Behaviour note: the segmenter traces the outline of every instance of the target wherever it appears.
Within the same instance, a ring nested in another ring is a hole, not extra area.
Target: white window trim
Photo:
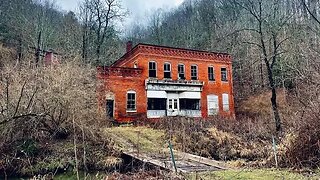
[[[212,68],[213,70],[213,80],[210,80],[209,75],[209,71],[208,74],[208,81],[211,82],[215,82],[216,81],[215,74],[215,70],[214,66],[210,65],[212,66],[208,66],[208,68]]]
[[[228,93],[223,93],[222,96],[222,105],[223,111],[228,112],[230,111],[230,97]],[[224,96],[227,95],[227,101],[228,99],[227,104],[225,104],[225,101]],[[223,108],[226,106],[225,105],[228,105],[228,109],[227,109]]]
[[[127,90],[126,97],[126,112],[137,112],[137,104],[136,99],[137,101],[137,95],[136,91],[130,90],[128,92]],[[135,110],[128,110],[127,105],[128,107],[128,94],[135,94]]]
[[[170,70],[168,71],[165,70],[165,68],[164,68],[164,74],[165,72],[170,72],[170,78],[166,78],[166,79],[172,79],[172,67],[170,62],[166,62],[164,63],[164,67],[165,67],[166,64],[168,64],[170,68]],[[164,78],[165,78],[165,77]]]
[[[228,83],[229,82],[228,77],[228,67],[225,66],[221,66],[220,69],[220,78],[222,83]],[[226,70],[226,81],[223,81],[222,78],[222,68],[225,68]]]
[[[182,65],[183,69],[184,80],[185,78],[186,80],[186,75],[185,71],[186,73],[185,66],[183,63],[179,63],[178,66],[178,79],[180,79],[179,73],[180,75],[179,70],[179,65]]]
[[[207,95],[207,102],[208,116],[213,116],[218,115],[220,110],[219,105],[219,96],[215,94],[211,94]],[[216,102],[214,101],[209,101],[209,99],[213,100],[211,99],[216,99],[216,100],[217,110],[216,108],[217,112],[213,114],[210,114],[209,103],[210,102]]]
[[[192,79],[193,76],[192,75],[192,66],[195,66],[196,68],[196,79],[195,80],[199,80],[198,73],[198,65],[194,64],[193,63],[190,67],[190,74],[191,76],[190,76],[192,81],[193,80],[195,79]]]
[[[157,70],[157,62],[155,61],[149,61],[148,64],[148,74],[149,78],[157,78],[158,77],[157,74],[158,73]],[[156,77],[150,77],[149,70],[150,72],[150,64],[149,66],[150,63],[151,62],[155,63],[155,65]]]

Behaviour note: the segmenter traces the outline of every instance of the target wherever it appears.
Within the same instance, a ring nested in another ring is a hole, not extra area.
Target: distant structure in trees
[[[55,52],[52,50],[47,50],[49,51],[45,51],[44,54],[44,65],[47,66],[60,64],[60,55]]]
[[[160,118],[168,116],[182,116],[198,118],[207,118],[211,116],[235,117],[233,91],[231,55],[224,53],[218,53],[170,47],[146,44],[139,44],[133,47],[131,42],[127,42],[127,53],[110,66],[98,66],[98,79],[102,82],[98,88],[100,108],[106,109],[106,114],[114,119],[118,122],[129,122],[145,118]]]

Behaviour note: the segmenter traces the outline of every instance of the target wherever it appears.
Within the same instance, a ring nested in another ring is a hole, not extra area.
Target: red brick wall
[[[138,77],[128,77],[110,76],[104,78],[104,88],[114,92],[115,98],[115,118],[119,121],[129,121],[133,120],[138,116],[146,116],[147,106],[147,100],[145,86],[145,81],[148,77],[148,65],[149,61],[155,61],[157,64],[157,78],[162,80],[164,76],[163,69],[164,63],[169,62],[171,65],[171,75],[173,80],[178,80],[178,64],[180,63],[185,65],[185,72],[186,80],[191,80],[191,65],[198,65],[198,80],[204,82],[203,90],[201,93],[201,107],[202,115],[204,118],[208,117],[207,112],[207,95],[212,94],[218,95],[219,99],[219,115],[230,117],[234,117],[235,112],[234,107],[233,89],[232,88],[233,84],[232,79],[232,70],[231,59],[227,60],[218,59],[220,58],[206,60],[193,57],[184,57],[170,56],[162,54],[155,54],[145,53],[142,51],[136,51],[134,56],[129,61],[125,61],[117,64],[117,66],[134,68],[134,64],[137,64],[138,68],[142,69],[142,74]],[[136,93],[136,99],[137,112],[133,113],[126,113],[127,91],[134,90]],[[223,111],[222,98],[223,93],[229,94],[229,103],[230,111],[226,112]],[[226,67],[228,72],[228,82],[221,82],[221,67]],[[215,81],[211,82],[208,78],[208,66],[214,66]]]
[[[173,80],[178,80],[178,64],[185,64],[185,72],[186,80],[191,80],[191,65],[198,65],[198,77],[199,81],[203,81],[204,83],[201,100],[201,109],[203,117],[207,117],[207,95],[214,94],[219,96],[219,103],[220,115],[227,116],[234,116],[234,101],[232,87],[233,87],[232,78],[232,67],[231,63],[219,62],[214,62],[211,60],[207,61],[194,59],[185,59],[174,57],[164,57],[153,55],[140,55],[136,60],[139,68],[143,69],[142,78],[143,81],[148,78],[148,65],[149,61],[155,61],[157,64],[157,79],[164,79],[164,74],[163,69],[164,63],[169,62],[171,65],[171,75]],[[229,99],[230,111],[225,113],[222,109],[222,96],[223,92],[229,94]],[[228,82],[221,82],[221,67],[226,67],[228,72]],[[215,81],[209,81],[208,76],[208,67],[213,65],[215,76]],[[125,66],[133,67],[132,62],[125,64]]]

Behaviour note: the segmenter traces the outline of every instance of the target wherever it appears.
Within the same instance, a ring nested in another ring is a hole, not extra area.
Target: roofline
[[[187,48],[183,48],[168,46],[160,45],[156,45],[145,43],[138,43],[135,47],[139,45],[153,46],[154,47],[167,48],[179,50],[191,51],[196,52],[210,53],[217,54],[225,55],[229,55],[231,54],[219,52],[215,52],[209,51],[199,50]]]
[[[168,48],[176,50],[190,51],[192,52],[209,53],[215,54],[218,55],[224,55],[231,56],[230,54],[226,53],[216,52],[200,50],[191,49],[185,48],[181,48],[169,46],[157,45],[145,43],[138,43],[138,44],[134,46],[131,50],[127,52],[121,57],[113,63],[110,65],[112,66],[120,61],[127,56],[131,55],[138,47],[142,45],[147,46],[157,47],[162,48]]]

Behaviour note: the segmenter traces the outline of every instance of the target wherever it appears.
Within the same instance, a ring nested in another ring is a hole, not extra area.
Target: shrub
[[[97,111],[95,68],[82,63],[76,59],[74,59],[55,66],[41,67],[31,67],[22,65],[18,68],[9,64],[9,65],[2,67],[0,78],[0,127],[1,131],[0,136],[0,158],[6,163],[0,163],[0,172],[13,170],[15,174],[25,172],[32,173],[34,168],[43,161],[50,159],[50,162],[45,164],[60,164],[56,162],[72,165],[75,160],[74,147],[78,150],[77,157],[79,161],[79,167],[84,167],[85,163],[90,164],[94,164],[109,155],[116,153],[113,149],[113,142],[102,136],[99,130],[102,126],[103,119]],[[88,157],[83,157],[83,153]],[[69,161],[70,157],[73,161]],[[84,159],[92,159],[92,161]]]

